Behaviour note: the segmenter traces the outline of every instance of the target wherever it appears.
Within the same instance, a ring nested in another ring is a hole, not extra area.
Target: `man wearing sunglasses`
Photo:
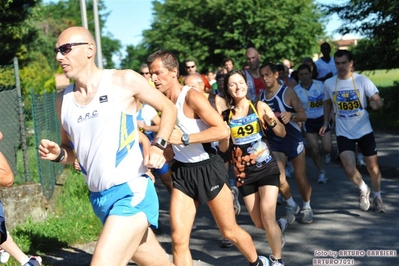
[[[132,70],[115,70],[99,69],[95,64],[96,45],[92,34],[84,27],[71,27],[61,33],[56,43],[55,56],[66,76],[76,82],[57,95],[56,108],[61,127],[61,144],[42,138],[39,148],[39,155],[43,159],[70,165],[77,158],[91,194],[90,199],[95,213],[104,226],[93,255],[91,265],[127,265],[132,258],[138,265],[171,265],[167,255],[158,242],[149,225],[157,227],[159,206],[154,184],[146,174],[147,168],[161,168],[165,162],[163,153],[176,121],[176,108],[162,93],[150,86],[147,80]],[[160,127],[148,154],[143,158],[138,142],[137,109],[137,99],[150,105],[162,112]]]
[[[147,64],[142,64],[140,68],[140,74],[149,81],[152,86],[154,87],[153,82],[151,80],[151,76],[149,72],[149,70]]]
[[[197,67],[195,61],[191,59],[185,61],[186,68],[188,75],[195,74],[197,74]]]

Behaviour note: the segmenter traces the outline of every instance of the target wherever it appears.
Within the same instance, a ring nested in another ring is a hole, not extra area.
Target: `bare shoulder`
[[[223,98],[217,94],[216,93],[215,99],[215,103],[219,113],[220,113],[225,110],[228,109],[228,106],[226,102],[225,98]]]
[[[207,100],[202,92],[198,91],[197,89],[193,88],[188,90],[186,96],[186,102],[191,103],[196,103],[196,101],[200,100]]]
[[[138,74],[135,71],[128,69],[124,70],[114,70],[113,72],[112,81],[114,86],[118,86],[125,87],[126,85],[133,84],[137,78],[138,77],[134,74]]]
[[[267,104],[262,101],[258,100],[260,101],[257,101],[256,106],[257,110],[263,110],[265,108],[265,104],[267,107]]]
[[[287,87],[285,94],[287,98],[288,97],[290,99],[297,98],[297,95],[294,89],[295,88]]]
[[[113,88],[117,90],[129,91],[129,94],[133,94],[134,95],[140,93],[141,90],[148,90],[150,86],[148,81],[142,76],[138,73],[134,71],[129,69],[124,69],[126,70],[114,70],[113,74],[112,79]]]

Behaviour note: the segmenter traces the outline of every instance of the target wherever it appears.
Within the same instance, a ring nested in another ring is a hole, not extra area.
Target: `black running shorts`
[[[244,185],[238,187],[241,194],[244,197],[257,192],[259,187],[268,185],[275,186],[279,188],[280,186],[280,175],[269,175],[257,181],[248,184],[244,184]]]
[[[307,133],[314,133],[319,134],[320,127],[321,128],[324,124],[324,116],[321,116],[321,117],[313,119],[309,118],[304,122],[303,127],[304,131]],[[330,125],[328,124],[326,129],[325,132],[329,132],[331,129]]]
[[[194,200],[199,202],[199,204],[203,204],[215,198],[219,193],[228,179],[226,169],[223,160],[218,154],[209,159],[196,163],[184,163],[177,161],[172,165],[172,173],[173,187],[181,191]]]
[[[365,135],[358,139],[349,139],[343,136],[337,136],[337,139],[338,149],[341,154],[344,151],[350,150],[356,153],[356,143],[358,143],[358,147],[359,147],[364,157],[365,156],[372,156],[377,154],[377,149],[375,140],[373,132],[372,132]]]

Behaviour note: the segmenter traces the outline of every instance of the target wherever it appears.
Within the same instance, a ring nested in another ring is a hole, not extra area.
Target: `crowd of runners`
[[[384,106],[376,87],[368,78],[354,72],[354,59],[348,50],[337,50],[332,57],[329,43],[321,44],[321,58],[314,62],[311,58],[305,58],[298,67],[292,66],[288,60],[277,62],[265,62],[255,47],[249,47],[245,52],[246,66],[236,67],[232,58],[226,58],[219,69],[200,74],[197,70],[197,61],[189,59],[184,61],[188,73],[182,75],[179,71],[180,60],[171,52],[162,49],[152,53],[139,71],[99,69],[95,64],[96,44],[92,34],[84,27],[71,27],[60,33],[55,46],[55,56],[66,76],[75,82],[57,95],[57,114],[61,127],[61,144],[47,139],[41,139],[39,150],[40,158],[58,163],[72,164],[83,173],[91,193],[90,198],[94,212],[104,225],[93,255],[91,265],[126,265],[131,259],[139,265],[193,265],[189,244],[191,232],[199,204],[207,204],[223,237],[221,248],[236,246],[251,266],[284,266],[284,230],[299,217],[300,224],[313,223],[312,190],[306,169],[305,150],[306,146],[318,171],[318,184],[328,184],[328,176],[322,164],[330,164],[332,153],[332,137],[336,136],[336,150],[347,176],[360,190],[359,208],[366,212],[372,202],[374,212],[386,212],[381,195],[381,175],[377,161],[376,145],[366,107],[377,110]],[[158,176],[170,193],[170,218],[173,260],[171,261],[155,236],[158,226],[159,204],[154,182]],[[236,221],[241,209],[238,197],[242,198],[255,227],[265,230],[265,241],[270,247],[272,255],[264,256],[258,254],[251,236]],[[303,203],[295,202],[287,179],[294,176]],[[357,158],[362,160],[370,175],[370,186],[366,184],[356,166]],[[276,210],[278,202],[286,206],[286,215],[277,219]],[[8,234],[2,230],[1,241]]]

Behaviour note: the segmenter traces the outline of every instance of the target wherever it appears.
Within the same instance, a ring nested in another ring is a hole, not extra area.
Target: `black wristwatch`
[[[190,139],[189,134],[185,133],[183,134],[181,139],[184,145],[185,146],[189,145],[189,141]]]
[[[291,119],[292,121],[295,117],[295,113],[292,112],[291,115]]]
[[[275,120],[273,120],[273,124],[271,125],[268,124],[268,126],[271,130],[272,129],[277,125],[277,121]]]
[[[164,151],[167,147],[168,144],[167,141],[159,137],[155,137],[157,138],[154,138],[151,145],[155,146]]]

